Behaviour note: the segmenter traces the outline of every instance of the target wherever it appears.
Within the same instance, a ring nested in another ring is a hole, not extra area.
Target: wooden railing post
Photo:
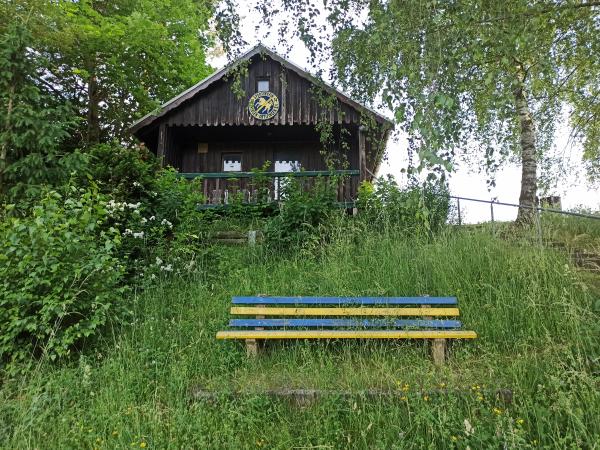
[[[367,179],[366,154],[366,134],[365,136],[366,128],[362,124],[359,128],[359,172],[360,170],[359,179],[359,183]]]

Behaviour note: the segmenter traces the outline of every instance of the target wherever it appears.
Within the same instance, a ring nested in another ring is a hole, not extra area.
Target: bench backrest
[[[453,319],[437,319],[441,317],[459,317],[458,300],[454,297],[269,297],[257,296],[255,297],[233,297],[232,301],[231,314],[235,316],[252,316],[252,318],[241,318],[231,319],[229,325],[233,327],[250,328],[358,328],[405,328],[428,329],[459,329],[462,325],[460,321]]]

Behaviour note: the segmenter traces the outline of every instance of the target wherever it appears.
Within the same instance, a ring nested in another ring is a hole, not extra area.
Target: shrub
[[[90,180],[97,184],[101,192],[110,195],[115,201],[135,203],[139,201],[146,203],[152,200],[155,184],[160,170],[160,166],[155,156],[144,146],[128,148],[118,144],[98,144],[86,150],[86,154],[90,162],[85,171],[81,172],[81,177],[78,182],[85,185]]]
[[[108,218],[104,198],[96,190],[70,187],[63,193],[48,190],[29,215],[22,217],[6,217],[0,224],[0,346],[0,361],[12,363],[29,361],[32,355],[46,355],[52,360],[68,355],[75,344],[97,332],[119,307],[124,288],[119,286],[125,269],[116,256],[120,243],[118,230],[106,226]]]
[[[450,198],[446,183],[427,181],[420,187],[408,187],[404,189],[400,188],[393,177],[389,175],[388,179],[378,178],[374,184],[366,181],[360,185],[357,206],[360,211],[359,215],[368,226],[378,229],[382,227],[394,227],[402,229],[408,232],[437,232],[447,223],[450,213]]]
[[[332,214],[336,209],[335,204],[337,195],[336,188],[337,184],[336,180],[317,179],[314,188],[307,190],[303,189],[301,183],[291,176],[284,185],[282,195],[284,200],[281,204],[279,213],[268,221],[266,227],[266,237],[271,244],[284,247],[290,245],[307,245],[320,241],[327,236],[327,230]]]

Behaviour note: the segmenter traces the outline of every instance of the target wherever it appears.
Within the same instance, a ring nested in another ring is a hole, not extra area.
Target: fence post
[[[495,228],[494,215],[493,202],[490,202],[491,221],[492,233],[494,236],[495,234]]]
[[[460,203],[460,198],[457,197],[457,201],[458,215],[458,223],[460,227],[462,224],[461,214]]]
[[[536,225],[538,237],[538,241],[540,246],[543,246],[542,225],[541,227],[541,213],[539,208],[536,208],[536,215],[535,213],[536,221]]]

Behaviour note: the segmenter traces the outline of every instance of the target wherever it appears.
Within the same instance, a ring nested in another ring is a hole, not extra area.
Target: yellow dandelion
[[[443,383],[443,382],[439,384],[439,387],[443,389],[444,388],[446,387],[446,383]]]
[[[143,441],[141,443],[140,441],[140,445],[139,443],[140,448],[145,448],[147,447],[147,443]]]
[[[516,423],[519,425],[523,425],[524,423],[524,419],[520,418],[516,420]]]
[[[494,408],[493,409],[494,414],[499,415],[503,414],[502,413],[502,410],[496,407]]]
[[[402,396],[401,398],[400,396],[400,400],[405,401],[407,401],[407,397],[406,396]]]
[[[430,397],[428,395],[424,395],[426,396],[423,396],[424,401],[429,401]]]
[[[484,397],[480,394],[478,394],[477,399],[479,401],[483,401],[484,399]]]
[[[102,440],[99,436],[96,440],[96,443],[101,443],[102,441]]]
[[[403,393],[404,392],[408,392],[410,387],[409,384],[404,384],[402,388]]]
[[[452,435],[451,438],[452,441],[455,442],[458,440],[457,436]]]

